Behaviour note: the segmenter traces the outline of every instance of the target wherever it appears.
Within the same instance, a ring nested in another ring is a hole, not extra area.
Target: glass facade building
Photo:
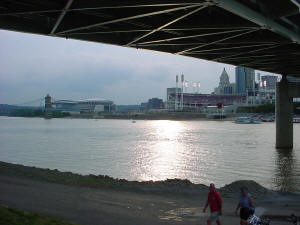
[[[235,69],[235,73],[236,89],[236,93],[239,94],[246,94],[248,90],[248,92],[252,92],[255,87],[255,72],[253,69],[237,66]]]

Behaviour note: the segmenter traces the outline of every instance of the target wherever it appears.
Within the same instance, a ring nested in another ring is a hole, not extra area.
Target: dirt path
[[[60,218],[72,222],[84,225],[127,225],[174,224],[205,225],[206,215],[201,212],[202,207],[206,199],[206,196],[178,195],[139,193],[82,187],[78,187],[37,181],[12,176],[0,175],[0,204],[25,210],[40,212],[46,215]],[[300,200],[299,196],[293,198],[284,196],[270,199],[268,198],[263,201],[258,202],[260,206],[258,209],[272,215],[288,215],[289,212],[300,212]],[[224,225],[239,225],[239,218],[233,214],[236,199],[228,198],[224,198],[224,215],[222,219]],[[282,225],[289,224],[284,222],[274,221],[271,225]]]

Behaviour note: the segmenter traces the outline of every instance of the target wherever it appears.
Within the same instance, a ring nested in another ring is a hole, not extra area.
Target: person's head
[[[210,192],[212,192],[216,191],[215,186],[212,182],[209,187]]]
[[[241,192],[242,195],[246,196],[248,193],[248,188],[245,186],[244,186],[240,188]]]

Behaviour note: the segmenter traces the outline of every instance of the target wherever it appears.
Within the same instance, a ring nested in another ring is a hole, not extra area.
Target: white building
[[[74,112],[91,113],[96,112],[94,113],[103,112],[108,112],[115,111],[116,107],[113,101],[109,100],[101,99],[87,99],[85,100],[58,100],[53,102],[52,105],[58,110],[69,112]]]
[[[235,92],[235,85],[234,83],[230,83],[228,74],[224,68],[222,73],[220,77],[219,85],[218,87],[214,89],[214,93],[217,95],[230,94],[234,94]]]

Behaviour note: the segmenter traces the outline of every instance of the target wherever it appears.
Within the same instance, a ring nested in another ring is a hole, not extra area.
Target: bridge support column
[[[288,81],[284,75],[281,81],[277,83],[276,90],[276,148],[282,148],[289,149],[293,148],[293,97],[290,97],[289,92],[289,88],[290,86]]]

